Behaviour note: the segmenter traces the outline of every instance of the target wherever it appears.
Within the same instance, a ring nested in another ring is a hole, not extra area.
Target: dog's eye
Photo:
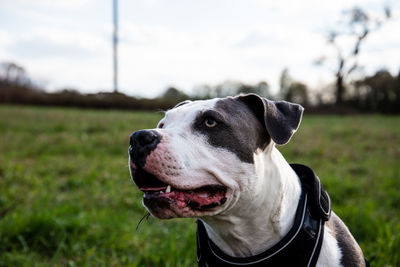
[[[164,123],[162,121],[158,126],[158,128],[163,128],[164,127]]]
[[[214,119],[210,118],[206,118],[204,122],[207,127],[211,128],[216,126],[217,124],[217,123]]]

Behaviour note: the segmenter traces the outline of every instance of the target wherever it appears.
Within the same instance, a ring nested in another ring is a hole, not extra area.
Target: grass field
[[[141,195],[130,180],[127,164],[128,139],[131,132],[143,128],[152,128],[161,117],[161,113],[150,113],[8,106],[0,106],[0,266],[195,266],[195,226],[194,219],[160,221],[151,217],[134,230],[146,211],[141,205]],[[372,262],[372,266],[400,266],[400,117],[366,116],[339,117],[335,116],[306,116],[298,132],[289,144],[280,149],[289,162],[296,162],[309,165],[317,172],[333,201],[333,208],[349,227],[360,244],[365,254]]]

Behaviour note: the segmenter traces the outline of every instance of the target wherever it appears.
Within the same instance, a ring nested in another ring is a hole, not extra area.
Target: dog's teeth
[[[208,193],[199,193],[199,196],[203,198],[208,198],[209,197]]]
[[[170,193],[171,191],[171,187],[172,186],[168,185],[165,191],[166,193]]]

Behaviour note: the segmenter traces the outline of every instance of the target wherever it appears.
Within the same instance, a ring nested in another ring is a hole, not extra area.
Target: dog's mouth
[[[177,206],[179,208],[184,208],[188,207],[194,210],[209,210],[222,205],[226,202],[227,198],[226,197],[227,188],[225,186],[216,184],[207,185],[187,190],[179,189],[160,181],[157,177],[140,168],[136,168],[132,173],[133,180],[139,189],[144,192],[144,203],[151,205],[150,202],[155,201],[163,202],[165,204]]]

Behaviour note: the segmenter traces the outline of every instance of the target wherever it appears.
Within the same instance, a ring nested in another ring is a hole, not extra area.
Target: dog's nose
[[[131,136],[131,145],[133,144],[137,146],[145,147],[146,146],[151,145],[157,140],[157,136],[153,131],[149,131],[143,130],[142,131],[138,131],[133,133]]]
[[[130,139],[130,147],[129,152],[132,162],[142,167],[144,166],[146,158],[150,153],[152,151],[156,148],[161,139],[161,135],[156,132],[157,131],[151,130],[141,130],[135,132],[131,134]]]

